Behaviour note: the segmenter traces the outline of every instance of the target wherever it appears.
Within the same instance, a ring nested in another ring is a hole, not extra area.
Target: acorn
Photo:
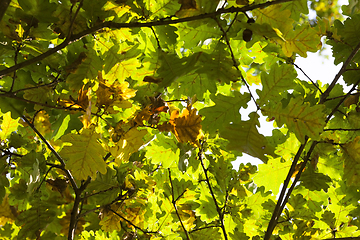
[[[247,42],[251,41],[251,40],[253,33],[250,29],[245,29],[243,32],[243,40]],[[247,20],[247,24],[248,23],[250,24],[255,22],[256,21],[252,18],[250,18]]]
[[[250,29],[245,29],[243,32],[243,40],[247,42],[251,41],[251,40],[253,33]]]

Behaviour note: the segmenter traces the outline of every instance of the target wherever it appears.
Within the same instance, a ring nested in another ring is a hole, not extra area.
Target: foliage
[[[169,239],[318,239],[358,237],[360,233],[360,176],[360,119],[359,92],[360,7],[358,1],[352,0],[342,8],[344,16],[340,14],[336,1],[274,0],[229,0],[225,1],[185,0],[161,0],[157,1],[127,0],[14,0],[1,2],[0,43],[0,173],[0,239]],[[295,59],[320,50],[323,43],[330,45],[336,64],[343,64],[341,69],[330,84],[297,77]],[[235,170],[232,164],[244,153],[262,160],[263,165],[242,164]],[[262,115],[275,124],[271,135],[266,137],[259,132]],[[341,75],[348,86],[347,92],[338,81]],[[241,108],[251,110],[249,116],[240,115]],[[316,19],[308,16],[309,10],[316,12]]]

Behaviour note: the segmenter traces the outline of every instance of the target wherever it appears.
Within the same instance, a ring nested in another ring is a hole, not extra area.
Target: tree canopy
[[[0,4],[0,173],[0,239],[187,239],[264,240],[274,239],[315,239],[348,238],[360,236],[360,108],[359,104],[360,60],[360,5],[357,0],[350,0],[340,13],[336,1],[270,0],[95,0],[6,0]],[[334,63],[342,66],[329,85],[316,79],[298,77],[296,69],[304,71],[294,63],[297,57],[321,50],[324,44],[331,46]],[[242,164],[236,170],[231,164],[245,153],[264,162],[258,165]],[[264,136],[259,131],[261,115],[274,124],[271,136]],[[241,116],[240,109],[251,110],[249,116]],[[341,76],[346,84],[338,83]]]

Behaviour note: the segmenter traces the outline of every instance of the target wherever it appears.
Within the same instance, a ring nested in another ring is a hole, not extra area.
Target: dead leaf
[[[202,129],[201,122],[201,115],[197,115],[197,110],[194,108],[191,109],[191,106],[188,106],[180,115],[179,110],[174,110],[171,114],[169,122],[158,126],[159,131],[171,131],[176,137],[178,141],[182,143],[189,142],[194,145],[199,146],[198,140],[203,136],[201,129]]]

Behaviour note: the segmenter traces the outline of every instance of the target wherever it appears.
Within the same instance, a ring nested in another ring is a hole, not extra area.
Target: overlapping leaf
[[[220,132],[220,136],[230,141],[227,147],[230,150],[234,150],[246,153],[252,156],[260,159],[264,162],[267,162],[267,158],[266,155],[274,155],[274,151],[273,147],[269,145],[266,139],[263,135],[259,133],[256,127],[260,125],[258,120],[259,116],[258,114],[253,112],[254,113],[249,114],[250,120],[244,121],[239,122],[228,125],[225,129]]]
[[[247,104],[250,99],[250,95],[247,93],[242,94],[237,92],[235,92],[234,96],[225,96],[221,94],[216,95],[212,95],[211,98],[215,104],[214,106],[204,108],[199,111],[199,114],[206,117],[202,123],[203,129],[212,133],[213,133],[219,129],[224,129],[222,128],[231,122],[238,122],[242,119],[239,111],[241,107],[247,108]]]
[[[264,71],[261,76],[261,82],[263,86],[263,90],[257,90],[259,97],[258,103],[260,107],[261,106],[269,101],[277,101],[281,100],[281,94],[295,87],[295,83],[294,81],[297,75],[293,67],[289,65],[281,65],[273,64],[268,75]]]
[[[189,142],[195,145],[199,145],[198,141],[202,136],[201,116],[197,114],[197,109],[189,107],[185,108],[180,115],[179,110],[174,110],[171,114],[169,122],[167,122],[159,126],[158,129],[161,131],[171,131],[176,137],[179,142],[184,143]]]
[[[286,124],[289,129],[294,132],[299,141],[303,143],[305,140],[305,136],[310,137],[315,140],[319,139],[321,132],[325,125],[325,118],[322,112],[324,106],[319,105],[315,106],[311,106],[307,103],[303,103],[303,100],[301,96],[291,99],[287,106],[283,109],[283,105],[280,101],[275,107],[264,107],[262,110],[263,113],[271,118],[275,116],[275,120],[279,126]]]

